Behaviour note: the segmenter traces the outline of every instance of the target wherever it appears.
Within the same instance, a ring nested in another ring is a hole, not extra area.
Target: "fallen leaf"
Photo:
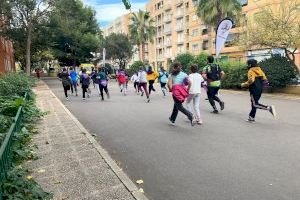
[[[143,184],[145,182],[142,180],[137,180],[136,183],[139,184]]]
[[[38,170],[38,173],[43,173],[47,170],[43,169]]]
[[[28,181],[29,180],[32,180],[34,178],[31,176],[27,176]]]
[[[144,191],[142,187],[141,189],[140,187],[139,192],[144,193]]]
[[[57,181],[53,184],[61,184],[63,182],[59,181]]]

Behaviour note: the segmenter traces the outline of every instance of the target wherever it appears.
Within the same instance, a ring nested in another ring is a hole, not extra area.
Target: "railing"
[[[22,118],[23,114],[23,106],[20,106],[14,119],[13,122],[5,136],[5,138],[0,148],[0,200],[4,199],[3,198],[3,184],[7,178],[7,174],[10,169],[12,165],[13,149],[13,137],[16,132],[20,131]],[[28,95],[26,93],[24,99],[26,100]]]

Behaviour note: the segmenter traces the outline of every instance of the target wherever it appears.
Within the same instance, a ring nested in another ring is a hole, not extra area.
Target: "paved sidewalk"
[[[64,106],[55,96],[44,82],[39,81],[35,90],[37,97],[37,103],[39,108],[48,113],[38,124],[39,134],[34,136],[33,141],[38,147],[37,152],[39,159],[30,163],[34,179],[47,191],[54,192],[54,199],[65,200],[69,199],[72,200],[92,199],[103,200],[124,200],[147,199],[138,189],[135,185],[116,164],[107,153],[85,129],[79,122]]]

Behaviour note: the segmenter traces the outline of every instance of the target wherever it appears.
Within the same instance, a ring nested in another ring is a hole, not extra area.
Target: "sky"
[[[106,26],[112,21],[118,17],[129,12],[130,11],[126,10],[122,2],[122,0],[83,0],[84,4],[90,6],[97,12],[96,17],[99,22],[101,28],[105,27]],[[140,9],[144,10],[145,8],[145,4],[149,1],[147,0],[130,0],[130,2],[132,6],[132,11],[136,11]]]

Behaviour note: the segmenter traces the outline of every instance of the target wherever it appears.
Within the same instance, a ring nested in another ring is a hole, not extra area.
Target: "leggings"
[[[216,109],[215,102],[216,101],[220,103],[222,101],[216,96],[219,90],[219,87],[208,87],[207,93],[209,102],[210,102],[211,106],[215,109]]]
[[[101,98],[104,99],[103,93],[103,89],[107,95],[108,94],[108,90],[107,86],[108,85],[104,86],[101,84],[99,84],[100,94],[101,92]]]
[[[153,92],[157,91],[155,90],[153,85],[155,81],[153,80],[149,80],[149,94],[151,94],[151,91],[155,91]]]
[[[185,115],[187,116],[189,120],[192,120],[193,118],[193,114],[185,108],[184,108],[182,104],[183,104],[183,102],[178,100],[179,99],[175,99],[177,98],[173,96],[174,104],[173,110],[170,118],[171,120],[171,121],[175,122],[176,119],[178,114],[178,111],[180,111]]]
[[[139,83],[139,90],[142,91],[143,91],[142,88],[143,88],[147,98],[149,98],[149,94],[147,88],[147,83]]]
[[[82,85],[83,98],[85,98],[85,94],[87,93],[88,85]]]
[[[67,94],[68,89],[67,86],[63,86],[64,90],[65,97],[67,98],[68,96],[68,92]]]
[[[249,114],[250,117],[255,118],[257,109],[268,110],[268,106],[264,105],[259,103],[260,97],[261,99],[261,94],[252,94],[250,95],[251,99],[251,104],[252,108]]]

